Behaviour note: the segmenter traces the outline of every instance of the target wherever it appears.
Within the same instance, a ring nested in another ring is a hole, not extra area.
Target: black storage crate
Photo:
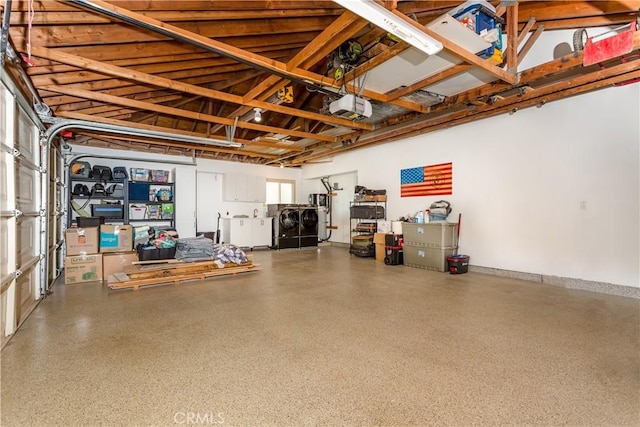
[[[355,205],[350,207],[350,217],[353,219],[385,219],[385,210],[383,206],[371,205]]]
[[[78,217],[76,219],[77,225],[79,228],[94,227],[98,227],[103,224],[104,224],[106,218],[102,217]]]
[[[152,246],[145,247],[142,245],[138,245],[137,249],[139,261],[158,260],[167,259],[171,259],[175,258],[176,248],[175,246],[171,248],[159,248]]]

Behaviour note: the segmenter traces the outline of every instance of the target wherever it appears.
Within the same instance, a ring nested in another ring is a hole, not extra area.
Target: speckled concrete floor
[[[254,252],[254,259],[265,267],[261,272],[182,285],[131,291],[112,291],[96,285],[56,286],[54,295],[42,302],[2,353],[1,420],[2,426],[71,425],[267,425],[290,426],[331,425],[638,425],[640,421],[640,301],[473,273],[455,276],[349,257],[345,249],[328,247],[320,250]]]

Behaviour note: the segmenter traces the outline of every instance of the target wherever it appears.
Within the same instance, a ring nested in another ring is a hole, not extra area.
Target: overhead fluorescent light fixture
[[[371,0],[334,0],[334,2],[363,18],[375,25],[399,38],[430,56],[442,51],[443,47],[441,43],[434,39],[400,18],[382,6]]]

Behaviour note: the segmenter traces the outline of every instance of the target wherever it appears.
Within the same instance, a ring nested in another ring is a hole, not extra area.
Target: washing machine
[[[271,204],[267,206],[268,216],[273,218],[273,229],[272,248],[277,249],[300,248],[300,221],[298,205],[282,204]]]
[[[299,208],[299,218],[300,240],[300,247],[318,246],[318,234],[319,222],[318,207],[311,205],[301,205]]]

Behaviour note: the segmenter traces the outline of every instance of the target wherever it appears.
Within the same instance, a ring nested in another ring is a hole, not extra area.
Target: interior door
[[[198,233],[203,232],[215,232],[218,227],[218,214],[220,203],[220,196],[222,192],[222,175],[210,172],[197,172],[196,179],[197,194],[196,201],[196,230]]]

